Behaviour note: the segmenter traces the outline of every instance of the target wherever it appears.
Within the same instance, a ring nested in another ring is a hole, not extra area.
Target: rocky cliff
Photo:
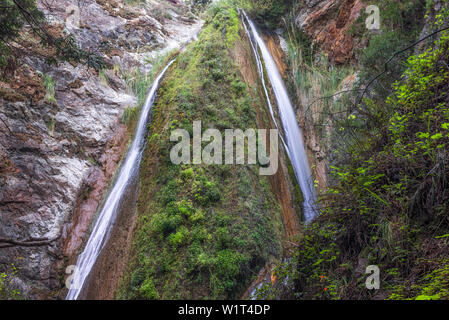
[[[38,48],[43,55],[28,55],[9,80],[0,84],[0,216],[0,270],[12,275],[12,284],[27,298],[53,297],[63,286],[64,268],[68,262],[72,262],[88,235],[88,229],[127,146],[127,141],[133,132],[121,121],[125,109],[137,106],[137,96],[128,86],[133,69],[144,73],[151,70],[153,61],[159,56],[181,47],[195,36],[202,24],[181,1],[150,1],[146,3],[123,1],[84,0],[80,1],[57,0],[52,2],[38,1],[39,8],[45,13],[54,34],[71,33],[83,49],[95,50],[105,59],[107,68],[98,72],[84,65],[66,62],[51,66],[45,63],[45,48]]]
[[[331,61],[339,64],[349,62],[354,56],[354,49],[357,45],[360,39],[355,38],[348,32],[353,24],[360,15],[361,11],[368,5],[359,0],[332,0],[328,1],[320,0],[306,0],[296,13],[296,25],[305,32],[311,39],[317,50],[322,50],[327,53]]]

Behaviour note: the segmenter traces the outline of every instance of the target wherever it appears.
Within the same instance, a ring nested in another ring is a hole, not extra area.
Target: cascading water
[[[304,201],[303,205],[304,209],[304,215],[306,222],[312,221],[318,214],[318,209],[316,205],[316,197],[314,184],[304,146],[303,136],[297,122],[291,101],[290,100],[286,88],[276,64],[265,43],[259,34],[255,25],[245,12],[241,10],[243,18],[243,24],[250,40],[253,51],[256,61],[258,70],[265,92],[269,108],[274,121],[276,123],[271,103],[266,86],[264,74],[263,63],[274,93],[278,107],[279,116],[285,135],[284,145],[294,170],[296,178],[303,194]],[[263,59],[261,59],[258,49],[260,49]]]
[[[74,288],[70,289],[66,298],[68,300],[76,300],[79,296],[88,276],[100,253],[107,241],[115,221],[116,220],[117,210],[128,185],[139,168],[142,156],[145,134],[145,130],[147,123],[149,114],[154,102],[160,82],[167,70],[174,61],[173,59],[163,70],[153,83],[150,90],[146,101],[142,109],[134,140],[129,150],[126,158],[121,168],[115,183],[103,207],[84,250],[78,258],[73,278]]]

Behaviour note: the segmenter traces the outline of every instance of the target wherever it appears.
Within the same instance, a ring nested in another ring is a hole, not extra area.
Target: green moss
[[[46,90],[46,94],[45,97],[49,102],[56,103],[55,94],[55,86],[56,82],[55,82],[50,75],[44,75],[44,77],[43,82]]]
[[[191,165],[176,166],[170,160],[170,150],[174,143],[170,142],[171,130],[183,128],[192,133],[193,120],[202,120],[203,128],[238,129],[257,128],[255,112],[252,106],[255,102],[248,93],[248,89],[230,55],[233,46],[238,44],[239,25],[235,11],[225,0],[214,7],[197,42],[191,44],[177,59],[168,72],[158,92],[158,98],[153,109],[153,120],[149,130],[149,139],[141,167],[137,225],[133,241],[133,252],[126,275],[117,294],[121,298],[139,299],[146,298],[177,299],[240,298],[253,278],[267,262],[280,258],[282,254],[281,238],[283,234],[281,218],[281,210],[267,178],[258,175],[258,166],[202,165]]]
[[[1,87],[0,88],[0,98],[1,96],[3,100],[15,102],[20,101],[26,101],[26,97],[12,89]]]
[[[291,7],[295,7],[297,5],[295,1],[287,0],[233,0],[237,7],[245,9],[247,12],[255,17],[259,23],[273,29],[277,27],[280,24],[282,16],[286,13],[288,9],[295,10]]]

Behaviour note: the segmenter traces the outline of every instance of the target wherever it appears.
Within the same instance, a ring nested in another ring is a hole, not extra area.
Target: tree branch
[[[387,73],[388,69],[388,64],[397,56],[402,53],[411,49],[420,43],[437,34],[449,29],[448,25],[445,27],[435,31],[421,39],[418,40],[407,47],[394,53],[385,63],[384,66],[384,71],[380,73],[369,81],[369,82],[365,87],[359,99],[357,104],[356,102],[356,106],[362,102],[364,96],[368,90],[369,87],[378,79],[386,73]]]
[[[60,238],[59,234],[57,237],[53,239],[45,238],[30,238],[26,240],[17,240],[5,238],[0,238],[0,249],[3,248],[7,248],[16,246],[23,247],[36,247],[49,245]]]

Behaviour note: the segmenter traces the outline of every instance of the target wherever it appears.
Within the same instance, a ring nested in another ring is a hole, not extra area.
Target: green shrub
[[[297,265],[296,281],[297,295],[307,298],[320,298],[324,299],[341,298],[346,299],[357,298],[368,299],[374,297],[363,287],[363,278],[356,278],[351,270],[357,267],[358,259],[366,259],[367,263],[378,265],[385,272],[382,281],[383,290],[389,294],[391,299],[432,299],[446,297],[449,286],[446,280],[446,262],[440,264],[424,247],[445,245],[445,236],[435,238],[435,234],[448,234],[449,220],[447,215],[448,179],[449,174],[444,164],[449,156],[447,152],[449,141],[449,109],[446,102],[449,79],[449,67],[443,62],[449,60],[449,34],[443,33],[432,47],[421,54],[411,56],[401,81],[393,86],[394,93],[380,106],[373,100],[369,101],[369,108],[386,111],[375,113],[381,120],[372,125],[372,131],[351,128],[358,138],[343,146],[341,153],[345,155],[332,168],[332,184],[323,200],[323,213],[316,222],[307,227],[304,239],[300,244],[295,260]],[[324,284],[328,290],[323,292]],[[444,254],[441,259],[449,258]]]
[[[170,142],[171,130],[182,128],[193,134],[192,122],[201,118],[205,130],[209,128],[233,128],[244,129],[257,127],[255,108],[256,99],[252,98],[231,54],[236,46],[241,46],[238,35],[243,34],[235,10],[228,1],[221,1],[213,5],[205,18],[206,22],[197,42],[192,43],[182,52],[164,77],[153,110],[153,120],[148,134],[150,138],[144,153],[140,175],[140,191],[138,205],[138,221],[133,240],[133,252],[127,273],[118,294],[120,298],[136,299],[144,296],[139,289],[141,285],[133,286],[133,270],[145,269],[145,279],[150,279],[162,299],[229,299],[241,297],[252,278],[269,260],[280,258],[282,251],[281,237],[282,233],[281,210],[267,178],[258,176],[258,166],[204,165],[172,165],[170,158],[170,149],[174,144]],[[242,176],[246,176],[248,181],[247,188],[240,193],[237,187]],[[257,237],[250,231],[253,225],[257,225]]]
[[[159,294],[152,280],[153,279],[147,278],[143,283],[141,287],[139,288],[139,292],[142,297],[148,300],[155,300],[160,298]]]
[[[12,288],[12,277],[3,272],[4,273],[0,273],[0,300],[18,300],[22,299],[22,296],[20,292],[16,289]],[[13,271],[12,275],[15,275],[17,272],[17,268],[13,265],[12,264]]]
[[[227,249],[218,252],[215,265],[216,273],[216,277],[211,277],[212,287],[216,296],[220,296],[224,292],[229,292],[233,290],[237,284],[238,277],[241,271],[242,263],[246,261],[245,256],[238,252]]]
[[[176,248],[185,244],[189,235],[189,231],[188,230],[185,226],[181,226],[177,231],[176,233],[172,233],[168,238],[168,241],[172,247]]]
[[[293,5],[294,1],[290,0],[234,0],[237,7],[242,8],[248,11],[248,13],[255,16],[259,23],[264,24],[268,27],[272,28],[276,27],[279,23],[282,15],[286,13],[287,9],[291,9],[292,4]]]
[[[44,75],[44,79],[43,80],[46,91],[46,93],[45,97],[49,102],[56,103],[55,94],[55,86],[56,82],[54,81],[50,75]]]

